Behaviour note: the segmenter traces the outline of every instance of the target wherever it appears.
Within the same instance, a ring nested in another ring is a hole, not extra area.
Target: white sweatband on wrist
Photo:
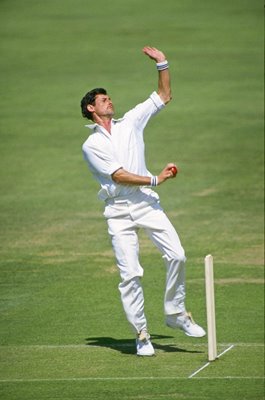
[[[161,71],[169,68],[169,64],[167,60],[164,60],[164,61],[157,63],[156,62],[157,70],[160,71]]]
[[[157,186],[158,184],[158,177],[156,176],[152,176],[151,179],[150,186]]]

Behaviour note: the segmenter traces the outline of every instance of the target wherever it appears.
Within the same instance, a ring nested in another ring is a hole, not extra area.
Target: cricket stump
[[[205,277],[206,299],[207,323],[208,345],[208,361],[212,361],[216,360],[217,356],[217,347],[216,332],[215,309],[214,281],[213,263],[213,259],[212,255],[207,255],[205,258]]]

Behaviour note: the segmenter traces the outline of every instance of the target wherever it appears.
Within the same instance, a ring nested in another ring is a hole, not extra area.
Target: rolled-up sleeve
[[[99,174],[110,178],[113,173],[119,169],[122,168],[121,164],[116,161],[113,157],[111,152],[106,149],[102,148],[101,149],[95,146],[88,145],[87,143],[84,143],[82,147],[83,155],[86,162],[87,162],[90,169],[94,174]]]
[[[157,92],[154,91],[150,96],[150,98],[153,102],[157,108],[157,110],[159,110],[165,107],[165,104],[160,97]]]

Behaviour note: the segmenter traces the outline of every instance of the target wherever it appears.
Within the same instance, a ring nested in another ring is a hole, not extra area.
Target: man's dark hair
[[[107,93],[107,91],[103,88],[95,88],[87,93],[82,99],[81,102],[81,109],[83,117],[88,119],[92,120],[92,114],[87,109],[87,105],[92,104],[90,105],[95,105],[95,103],[96,95],[101,94],[106,95]]]

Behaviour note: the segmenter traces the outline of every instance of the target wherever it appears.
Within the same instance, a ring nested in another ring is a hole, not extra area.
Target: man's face
[[[88,108],[90,112],[91,110],[99,116],[97,117],[107,117],[111,118],[114,114],[114,108],[111,100],[109,96],[107,95],[101,94],[97,94],[95,100],[95,105],[89,105]]]

